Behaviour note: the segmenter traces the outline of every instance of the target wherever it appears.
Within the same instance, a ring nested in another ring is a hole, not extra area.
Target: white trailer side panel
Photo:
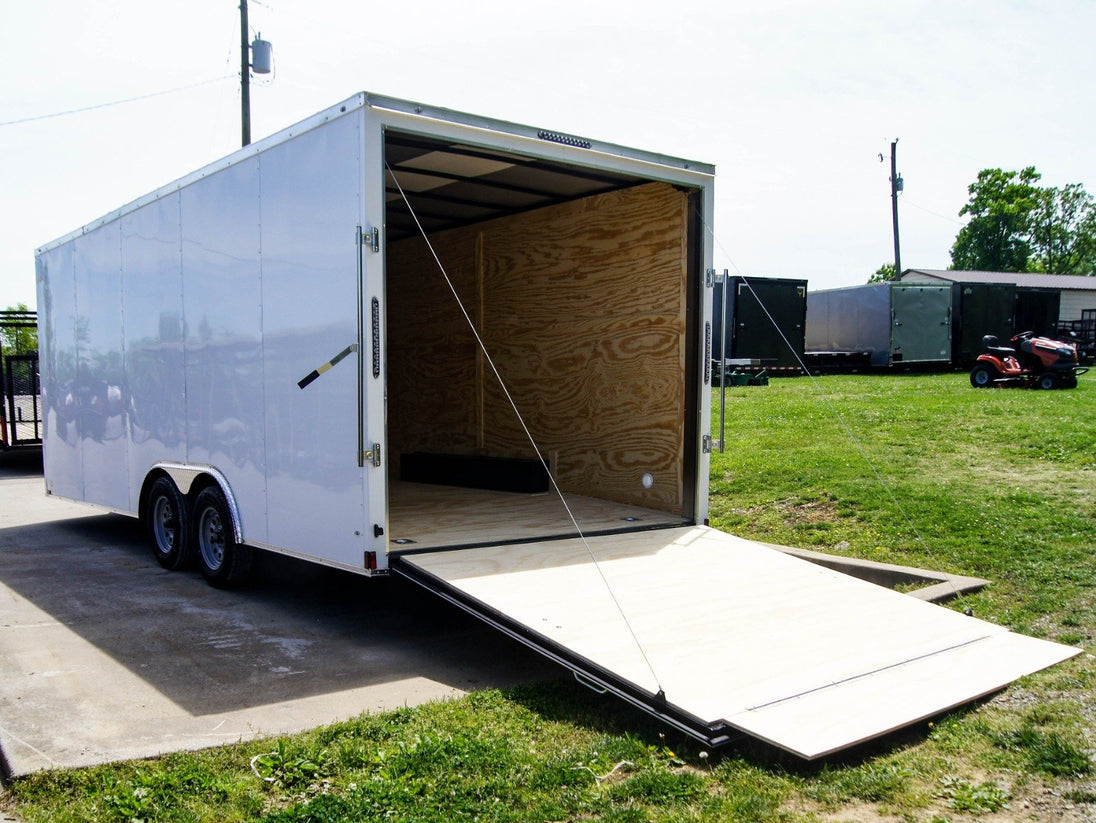
[[[69,243],[44,251],[36,260],[37,298],[40,331],[39,344],[43,412],[44,472],[48,492],[66,498],[83,499],[83,459],[76,402],[76,304],[74,270],[74,245]]]
[[[123,326],[121,291],[121,243],[119,222],[115,221],[75,240],[75,279],[76,317],[74,332],[77,356],[77,381],[80,411],[78,428],[82,454],[84,499],[88,502],[122,511],[130,511],[131,498],[128,487],[128,448],[122,391],[125,384],[122,332]]]
[[[40,250],[37,262],[43,334],[46,476],[49,493],[137,514],[143,485],[151,470],[166,464],[192,478],[207,470],[224,486],[239,517],[238,528],[245,542],[356,570],[363,569],[364,551],[377,544],[383,569],[384,540],[365,524],[385,523],[384,471],[359,465],[359,428],[369,409],[369,442],[384,442],[383,375],[374,376],[358,397],[362,366],[357,353],[302,390],[297,382],[344,350],[357,348],[360,326],[358,229],[363,224],[363,112],[343,105],[165,187]],[[374,124],[373,212],[383,216],[383,187],[379,126]],[[383,318],[383,255],[375,255],[364,268]]]
[[[122,285],[126,307],[125,340],[126,404],[130,433],[129,487],[132,495],[138,493],[149,470],[156,462],[167,460],[181,462],[186,461],[186,396],[184,379],[184,324],[179,195],[175,192],[121,217],[122,263]],[[131,511],[139,501],[131,499]]]
[[[266,542],[265,474],[266,463],[263,392],[261,256],[259,159],[250,158],[195,182],[181,190],[183,297],[186,339],[185,380],[187,403],[187,463],[213,465],[225,472],[239,507],[241,529],[249,541]]]

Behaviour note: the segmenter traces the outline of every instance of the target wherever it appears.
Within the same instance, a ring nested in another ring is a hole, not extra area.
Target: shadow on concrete
[[[207,715],[412,678],[424,678],[463,690],[508,685],[526,680],[559,677],[561,669],[433,596],[398,578],[371,579],[260,551],[252,581],[242,590],[222,591],[209,587],[197,572],[167,572],[158,565],[147,548],[140,524],[133,518],[107,514],[0,529],[0,582],[134,673],[193,715]]]
[[[7,477],[27,477],[43,475],[43,460],[41,447],[22,447],[9,450],[0,450],[0,478]]]

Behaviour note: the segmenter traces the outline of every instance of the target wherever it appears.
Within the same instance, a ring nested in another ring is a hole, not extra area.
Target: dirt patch
[[[1096,472],[1084,468],[1034,459],[1024,463],[1022,468],[986,461],[983,455],[972,454],[957,455],[952,466],[957,476],[971,475],[993,481],[993,486],[1002,490],[1021,489],[1039,489],[1045,492],[1056,489],[1061,495],[1076,498],[1073,502],[1081,504],[1096,502]],[[1083,478],[1093,482],[1077,482]],[[938,463],[936,470],[942,469]]]
[[[733,507],[727,510],[730,514],[748,517],[776,514],[788,525],[793,526],[813,525],[823,523],[837,523],[840,519],[837,504],[830,500],[807,501],[791,498],[772,502],[763,506],[745,507]]]
[[[836,809],[799,801],[785,808],[792,819],[805,819],[817,823],[879,823],[883,821],[949,821],[955,823],[962,821],[977,821],[981,823],[1019,823],[1023,821],[1038,823],[1093,823],[1096,819],[1096,805],[1071,800],[1068,794],[1092,792],[1094,786],[1081,787],[1065,792],[1039,784],[1028,786],[1021,790],[1014,789],[1007,808],[994,812],[962,812],[948,807],[943,800],[937,799],[916,810],[892,810],[875,803],[863,802],[846,804]]]

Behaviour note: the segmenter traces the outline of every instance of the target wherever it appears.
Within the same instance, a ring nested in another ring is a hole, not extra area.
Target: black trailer
[[[1029,330],[1037,336],[1048,336],[1053,337],[1057,330],[1060,313],[1061,293],[1060,289],[1029,287],[1016,287],[1014,334]]]
[[[734,361],[731,367],[744,371],[800,374],[805,340],[807,280],[772,278],[748,278],[730,275],[715,279],[713,300],[713,361]],[[725,341],[723,336],[724,320],[729,333]]]
[[[11,348],[5,349],[4,341],[17,337],[19,332],[37,330],[37,316],[35,312],[19,310],[0,310],[0,331],[16,334],[0,334],[0,450],[21,446],[41,445],[42,428],[40,394],[37,352]]]
[[[982,339],[984,335],[993,335],[1005,342],[1015,333],[1016,289],[1015,284],[958,282],[953,285],[953,364],[965,367],[971,365],[984,350]]]

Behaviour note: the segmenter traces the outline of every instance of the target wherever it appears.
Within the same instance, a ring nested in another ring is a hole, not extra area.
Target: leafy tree
[[[1031,238],[1032,256],[1029,262],[1029,271],[1064,274],[1096,275],[1096,200],[1079,184],[1070,184],[1060,188],[1040,189],[1032,215]]]
[[[951,251],[952,269],[1096,275],[1096,200],[1079,184],[1070,184],[1060,188],[1037,186],[1041,176],[1032,166],[1018,171],[986,169],[979,172],[977,181],[967,188],[971,199],[960,211],[960,216],[969,216],[969,223],[959,231]]]
[[[868,279],[868,284],[894,281],[898,279],[894,263],[884,263]]]
[[[0,325],[0,344],[5,355],[25,354],[37,351],[38,346],[37,333],[37,328],[33,326],[25,327]],[[10,306],[4,311],[13,312],[26,312],[30,311],[25,303],[20,303],[14,306]]]
[[[960,216],[970,215],[970,221],[959,232],[951,251],[953,269],[1016,272],[1026,271],[1032,251],[1029,239],[1031,233],[1032,215],[1039,201],[1039,190],[1036,185],[1041,176],[1032,166],[1018,172],[999,169],[985,169],[979,172],[977,180],[967,188],[971,199],[960,211]]]

